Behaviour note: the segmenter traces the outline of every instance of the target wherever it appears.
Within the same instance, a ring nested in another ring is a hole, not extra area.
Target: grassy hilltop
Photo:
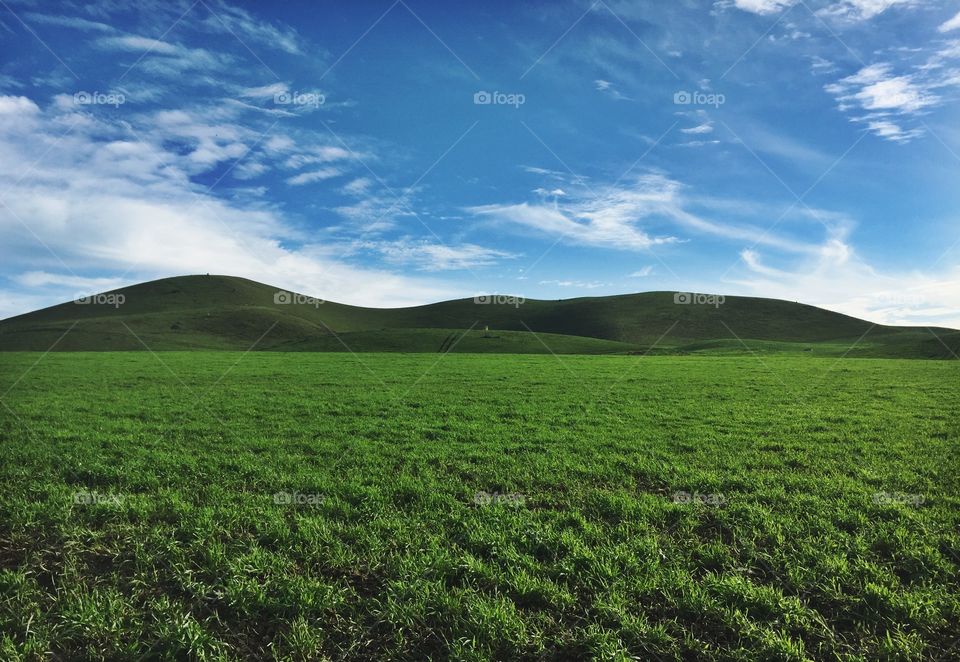
[[[771,299],[726,296],[723,305],[677,305],[672,291],[551,301],[530,299],[515,305],[504,303],[478,304],[471,298],[405,308],[379,309],[300,299],[288,305],[274,301],[278,288],[245,279],[226,276],[183,276],[142,283],[106,294],[107,303],[78,304],[70,302],[0,321],[0,350],[45,351],[62,336],[56,351],[162,350],[193,349],[245,350],[255,343],[259,350],[322,351],[494,352],[505,353],[606,353],[648,351],[656,342],[657,352],[744,352],[748,351],[912,358],[949,358],[960,349],[960,332],[946,329],[927,329],[882,326],[807,305]]]

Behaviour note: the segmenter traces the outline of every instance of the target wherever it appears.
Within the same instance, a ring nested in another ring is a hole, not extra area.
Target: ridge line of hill
[[[631,294],[551,300],[493,295],[396,308],[370,308],[327,301],[243,278],[218,275],[192,275],[153,280],[90,296],[85,303],[67,302],[0,321],[0,351],[47,351],[58,337],[73,325],[55,351],[143,350],[130,328],[154,350],[247,350],[267,329],[271,329],[255,349],[282,351],[345,351],[344,342],[351,351],[439,351],[445,338],[436,335],[463,331],[476,324],[453,351],[526,353],[546,351],[531,334],[551,338],[554,353],[632,353],[653,348],[659,353],[742,353],[746,351],[811,354],[817,356],[862,356],[947,359],[960,355],[960,331],[943,328],[885,326],[801,303],[774,299],[655,291]]]

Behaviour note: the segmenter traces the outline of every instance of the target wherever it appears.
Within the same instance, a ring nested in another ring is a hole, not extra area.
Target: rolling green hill
[[[917,358],[951,358],[960,352],[960,332],[953,330],[882,326],[807,305],[772,299],[726,297],[722,303],[676,303],[673,291],[552,301],[540,300],[512,301],[491,297],[490,304],[463,299],[407,308],[373,309],[316,300],[242,278],[223,276],[184,276],[146,282],[100,295],[88,303],[70,302],[0,321],[0,351],[70,351],[218,349],[227,350],[329,351],[490,352],[513,353],[780,353]]]

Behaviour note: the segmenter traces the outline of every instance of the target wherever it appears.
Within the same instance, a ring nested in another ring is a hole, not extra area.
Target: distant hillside
[[[852,317],[801,304],[771,299],[727,297],[721,302],[677,302],[673,291],[550,301],[541,300],[509,301],[492,296],[487,304],[464,299],[406,308],[373,309],[315,300],[247,279],[225,276],[183,276],[152,281],[105,293],[86,303],[70,302],[0,321],[0,351],[45,351],[55,344],[54,351],[165,350],[249,350],[318,351],[451,351],[526,353],[604,353],[649,351],[679,353],[797,352],[816,355],[924,358],[951,358],[951,352],[960,354],[960,333],[954,330],[880,326]]]

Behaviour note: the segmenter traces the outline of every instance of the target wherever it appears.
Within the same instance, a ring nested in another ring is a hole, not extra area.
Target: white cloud
[[[0,96],[0,116],[11,116],[32,115],[39,112],[39,108],[33,101],[26,97],[22,96]]]
[[[211,31],[230,35],[235,37],[245,44],[247,41],[267,46],[292,54],[302,54],[304,47],[301,38],[295,30],[288,26],[268,24],[262,17],[254,17],[242,8],[231,6],[221,1],[208,3],[214,6],[205,5],[213,14],[203,21],[203,26]]]
[[[906,142],[923,134],[922,129],[918,128],[906,130],[893,122],[886,120],[869,120],[867,123],[868,129],[880,137],[897,142]]]
[[[676,243],[681,240],[672,235],[652,236],[643,226],[668,224],[699,234],[706,234],[733,240],[745,240],[794,252],[807,252],[815,250],[817,246],[772,235],[759,228],[712,221],[687,209],[693,201],[685,199],[680,182],[658,174],[648,174],[637,177],[629,184],[602,187],[550,203],[489,204],[468,208],[471,213],[494,222],[535,231],[563,241],[569,244],[630,250],[646,250],[659,245]]]
[[[837,68],[834,63],[818,55],[811,55],[809,58],[811,62],[811,69],[815,75],[824,75],[836,72]]]
[[[681,129],[681,133],[697,135],[709,133],[713,132],[713,127],[712,123],[707,122],[693,127]]]
[[[277,82],[272,84],[256,87],[252,87],[244,88],[241,92],[241,96],[249,98],[273,98],[277,95],[288,93],[288,84],[281,82]]]
[[[345,173],[341,170],[334,168],[323,168],[318,170],[302,173],[287,179],[287,183],[294,186],[303,185],[337,177]]]
[[[34,22],[62,27],[67,27],[81,30],[103,32],[113,32],[116,30],[112,26],[99,22],[92,21],[78,17],[58,15],[50,15],[31,12],[26,14],[26,18]]]
[[[251,159],[246,159],[240,161],[231,172],[232,176],[240,180],[249,180],[261,176],[269,170],[267,165],[261,162]]]
[[[616,100],[633,100],[621,93],[613,83],[609,81],[601,79],[594,80],[595,89],[606,94]]]
[[[566,192],[562,189],[558,188],[551,189],[547,189],[542,187],[539,187],[535,189],[534,188],[533,193],[543,197],[556,197],[565,196]]]
[[[662,178],[641,177],[636,180],[636,186],[627,188],[607,188],[596,200],[592,197],[548,206],[541,204],[495,204],[472,207],[469,211],[479,216],[536,230],[576,244],[619,248],[627,250],[638,250],[675,241],[673,237],[654,237],[638,226],[639,222],[660,212],[662,207],[672,196],[672,185]]]
[[[778,269],[766,266],[758,253],[751,250],[742,251],[741,256],[747,268],[747,274],[732,281],[736,287],[730,293],[798,301],[883,324],[904,325],[960,327],[960,269],[956,268],[935,276],[914,272],[882,273],[872,267],[843,241],[835,240],[825,244],[822,250],[787,269]]]
[[[794,164],[801,164],[818,172],[822,172],[835,160],[837,155],[821,151],[810,138],[800,133],[794,136],[786,126],[768,126],[756,119],[742,128],[738,128],[738,134],[752,149],[762,154],[768,154],[790,162]]]
[[[563,280],[543,280],[538,283],[541,285],[553,285],[557,287],[587,289],[598,289],[598,288],[610,286],[611,284],[598,281]]]
[[[567,173],[545,168],[532,166],[522,166],[523,170],[528,173],[544,176],[548,176],[555,179],[567,180],[569,176]]]
[[[307,50],[307,46],[296,30],[287,25],[269,23],[261,16],[254,16],[244,9],[229,4],[223,0],[207,0],[184,14],[185,5],[174,2],[150,2],[143,4],[141,10],[157,24],[159,31],[174,24],[183,29],[197,31],[201,33],[223,35],[240,43],[244,47],[251,50],[267,47],[295,55],[303,55]],[[108,25],[74,17],[34,14],[26,14],[30,19],[40,22],[91,31],[109,31],[114,29]],[[119,20],[121,14],[129,14],[131,8],[128,3],[108,1],[104,2],[85,3],[84,9],[88,14],[114,21]],[[314,47],[309,50],[312,57],[326,57],[326,53]]]
[[[821,15],[850,20],[868,20],[884,12],[890,8],[896,6],[910,7],[920,4],[920,0],[843,0],[843,1],[820,10]]]
[[[352,153],[343,147],[324,145],[306,149],[303,151],[288,158],[285,162],[285,166],[289,168],[298,169],[307,165],[333,162],[345,160],[353,158]]]
[[[757,252],[751,249],[744,249],[739,255],[744,262],[753,272],[768,276],[788,276],[787,272],[782,271],[767,267],[762,264],[760,256]]]
[[[852,21],[868,20],[882,13],[893,6],[910,6],[920,4],[920,0],[840,0],[817,11],[818,15]],[[784,9],[797,4],[800,0],[734,0],[734,5],[741,10],[763,15],[777,13]]]
[[[149,136],[170,142],[175,142],[188,149],[185,160],[192,174],[203,172],[215,165],[227,161],[233,161],[247,154],[249,150],[260,138],[257,132],[241,125],[231,122],[229,116],[186,110],[162,110],[144,117],[149,123],[149,127],[139,129],[147,131]]]
[[[867,76],[865,81],[862,74],[872,68],[868,67],[859,74],[844,80],[855,83],[860,82],[867,83],[853,96],[865,110],[892,110],[904,113],[909,113],[917,111],[938,101],[936,97],[927,94],[907,76],[887,77],[888,69],[882,68],[873,75]]]
[[[519,255],[505,251],[488,248],[473,244],[446,245],[430,241],[417,241],[403,239],[391,241],[365,241],[353,243],[352,250],[362,249],[375,251],[383,256],[390,263],[401,265],[411,265],[420,270],[429,271],[467,270],[474,268],[490,266],[503,259],[513,259]]]
[[[5,88],[14,88],[18,89],[23,87],[23,83],[13,77],[9,75],[0,73],[0,89]]]
[[[167,125],[157,124],[156,115],[134,117],[146,142],[136,140],[125,127],[74,110],[64,111],[54,104],[42,110],[24,97],[0,97],[0,134],[0,189],[8,191],[0,210],[0,261],[21,289],[0,293],[0,315],[6,316],[70,299],[76,289],[188,273],[228,273],[335,300],[362,305],[393,306],[421,304],[463,294],[447,284],[399,275],[382,268],[358,268],[330,256],[325,248],[303,241],[300,230],[271,207],[260,204],[243,206],[236,197],[216,197],[203,185],[193,183],[190,174],[202,167],[191,151],[184,153],[163,139],[170,128],[189,126],[194,133],[206,132],[190,113],[166,117]],[[21,164],[35,162],[37,154],[55,146],[56,158],[42,160],[26,173]],[[67,135],[63,130],[74,117],[81,119]]]
[[[576,217],[552,208],[523,203],[513,205],[490,205],[474,207],[469,209],[474,214],[529,227],[576,244],[595,246],[620,248],[628,250],[646,249],[658,244],[668,243],[672,238],[654,238],[623,219],[611,220],[601,224],[581,215]],[[602,213],[597,208],[593,213]]]
[[[938,31],[942,33],[948,32],[953,30],[960,29],[960,11],[956,15],[939,26]]]
[[[52,285],[65,287],[92,293],[96,293],[120,287],[126,283],[123,279],[108,277],[82,277],[70,274],[62,274],[43,271],[29,271],[17,275],[12,279],[20,284],[32,288],[44,287]]]
[[[865,123],[870,131],[883,138],[899,142],[905,142],[923,133],[918,126],[904,126],[916,118],[941,103],[942,98],[936,91],[944,88],[960,85],[960,73],[955,69],[944,67],[946,61],[960,56],[960,49],[954,49],[949,44],[928,59],[925,65],[916,67],[908,73],[897,74],[890,63],[877,63],[862,68],[856,73],[824,86],[825,90],[836,98],[839,110],[852,113],[851,121]]]
[[[296,143],[293,139],[286,135],[271,135],[268,139],[263,142],[264,151],[273,154],[288,153],[296,149]]]
[[[652,265],[648,265],[636,271],[629,274],[628,277],[635,278],[643,278],[652,275],[654,271],[654,267]]]
[[[794,4],[797,0],[735,0],[735,6],[742,10],[758,14],[769,14],[781,11],[781,10]]]
[[[115,50],[141,53],[142,60],[138,61],[137,68],[151,74],[177,79],[184,83],[191,83],[191,79],[182,77],[185,72],[191,72],[195,76],[197,71],[222,71],[233,61],[230,56],[200,48],[189,48],[178,44],[136,35],[125,35],[99,38],[94,43],[97,47],[106,50]],[[213,82],[202,80],[198,82]]]
[[[349,222],[352,229],[360,228],[366,234],[383,232],[394,228],[398,219],[405,218],[415,220],[415,216],[410,208],[412,191],[401,191],[395,196],[390,190],[380,194],[364,194],[356,201],[350,204],[338,206],[333,210]]]
[[[359,177],[347,183],[343,188],[343,192],[350,195],[361,195],[367,192],[373,183],[371,179],[367,177]]]
[[[133,35],[125,35],[127,36],[107,37],[97,40],[96,44],[100,47],[105,49],[135,51],[147,51],[156,53],[173,55],[179,53],[182,47],[156,39]]]

